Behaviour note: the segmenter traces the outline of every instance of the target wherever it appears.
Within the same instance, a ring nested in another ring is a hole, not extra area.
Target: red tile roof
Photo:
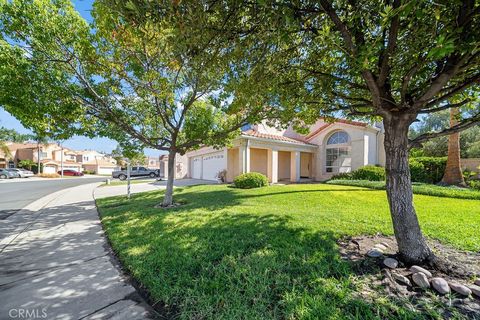
[[[247,136],[265,139],[273,140],[291,143],[303,145],[313,145],[308,143],[298,140],[284,136],[278,135],[262,133],[251,129],[246,131],[242,132],[242,136]]]
[[[366,123],[344,119],[334,119],[336,120],[332,123],[325,123],[314,131],[305,136],[305,140],[307,140],[307,141],[312,138],[325,129],[335,123],[341,123],[362,127],[366,127],[369,125]]]

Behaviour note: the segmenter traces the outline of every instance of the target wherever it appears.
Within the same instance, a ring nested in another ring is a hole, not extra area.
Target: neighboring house
[[[111,157],[96,151],[92,150],[85,150],[83,151],[77,151],[77,161],[82,163],[83,169],[93,172],[96,174],[106,174],[110,175],[114,171],[120,170],[120,166],[117,164],[116,160]]]
[[[147,168],[155,170],[156,169],[160,169],[161,164],[160,157],[147,156]]]
[[[268,126],[264,123],[253,126],[248,130],[242,132],[240,136],[233,141],[233,146],[219,150],[210,147],[206,147],[188,153],[180,160],[185,168],[187,177],[198,179],[216,180],[219,172],[226,170],[227,181],[231,182],[237,175],[247,172],[258,172],[266,175],[271,183],[282,181],[298,182],[303,180],[323,181],[338,173],[351,171],[366,165],[384,165],[385,159],[383,142],[384,136],[382,127],[354,121],[340,120],[330,124],[320,119],[316,124],[310,127],[310,134],[302,135],[296,132],[291,128],[280,130]]]
[[[48,143],[46,144],[40,144],[40,161],[43,165],[43,173],[55,173],[61,169],[62,147],[55,143]],[[31,160],[37,163],[38,161],[38,147],[36,143],[7,143],[9,149],[12,155],[10,160],[8,162],[8,167],[17,167],[19,162],[22,160]],[[76,162],[76,153],[68,148],[63,148],[64,155],[63,162],[63,168],[78,171],[82,171],[81,164]]]
[[[179,179],[191,177],[189,176],[188,167],[188,160],[189,162],[188,156],[184,155],[185,156],[177,155],[175,161],[176,159],[175,168],[175,179]],[[164,177],[164,178],[168,177],[169,172],[168,171],[168,155],[162,155],[159,157],[160,163],[160,177]]]

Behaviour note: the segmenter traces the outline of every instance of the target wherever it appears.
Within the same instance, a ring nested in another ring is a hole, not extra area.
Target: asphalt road
[[[0,220],[4,219],[32,202],[49,194],[63,189],[90,183],[103,181],[107,178],[96,177],[91,178],[66,178],[62,180],[58,179],[53,180],[31,181],[0,181]]]

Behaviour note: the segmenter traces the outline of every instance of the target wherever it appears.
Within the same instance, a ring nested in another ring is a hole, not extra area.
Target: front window
[[[326,152],[326,173],[336,173],[351,172],[351,152],[350,137],[346,132],[342,131],[337,131],[330,136],[327,141]]]

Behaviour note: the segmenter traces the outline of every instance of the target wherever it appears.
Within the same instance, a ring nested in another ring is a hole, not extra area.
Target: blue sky
[[[63,143],[66,147],[77,150],[90,149],[105,152],[111,152],[116,147],[117,143],[111,139],[103,138],[98,138],[92,139],[81,136],[76,136],[67,140]],[[20,122],[0,107],[0,127],[5,127],[9,129],[14,129],[21,133],[32,133],[22,125]],[[72,2],[79,13],[88,21],[92,20],[90,13],[92,6],[93,0],[73,0]],[[145,153],[150,156],[155,156],[165,152],[162,152],[151,149],[146,149]]]

